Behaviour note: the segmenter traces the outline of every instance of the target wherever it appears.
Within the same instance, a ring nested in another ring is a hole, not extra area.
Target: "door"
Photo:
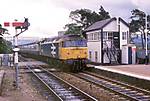
[[[113,43],[115,47],[120,49],[120,37],[119,32],[113,32]]]
[[[132,47],[128,47],[128,64],[132,64]]]

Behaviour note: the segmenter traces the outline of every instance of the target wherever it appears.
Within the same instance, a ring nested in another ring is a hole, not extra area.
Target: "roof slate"
[[[98,30],[96,29],[101,29],[106,25],[113,20],[117,19],[115,18],[111,18],[107,19],[99,21],[96,22],[84,30],[85,32],[89,31]]]

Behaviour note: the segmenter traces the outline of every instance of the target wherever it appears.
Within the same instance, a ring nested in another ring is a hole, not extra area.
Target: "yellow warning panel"
[[[86,52],[88,52],[87,47],[66,47],[64,48],[60,48],[60,59],[66,60],[71,59],[84,59],[88,57],[88,53]]]

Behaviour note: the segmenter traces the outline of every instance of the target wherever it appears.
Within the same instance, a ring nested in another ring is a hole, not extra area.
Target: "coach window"
[[[93,52],[89,51],[89,58],[91,61],[92,57],[92,53]]]

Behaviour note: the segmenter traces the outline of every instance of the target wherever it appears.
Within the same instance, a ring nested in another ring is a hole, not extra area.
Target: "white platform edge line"
[[[111,69],[99,66],[95,66],[95,68],[104,70],[117,73],[129,76],[141,79],[148,80],[150,81],[150,77],[146,76],[139,75],[131,73],[118,70]]]

